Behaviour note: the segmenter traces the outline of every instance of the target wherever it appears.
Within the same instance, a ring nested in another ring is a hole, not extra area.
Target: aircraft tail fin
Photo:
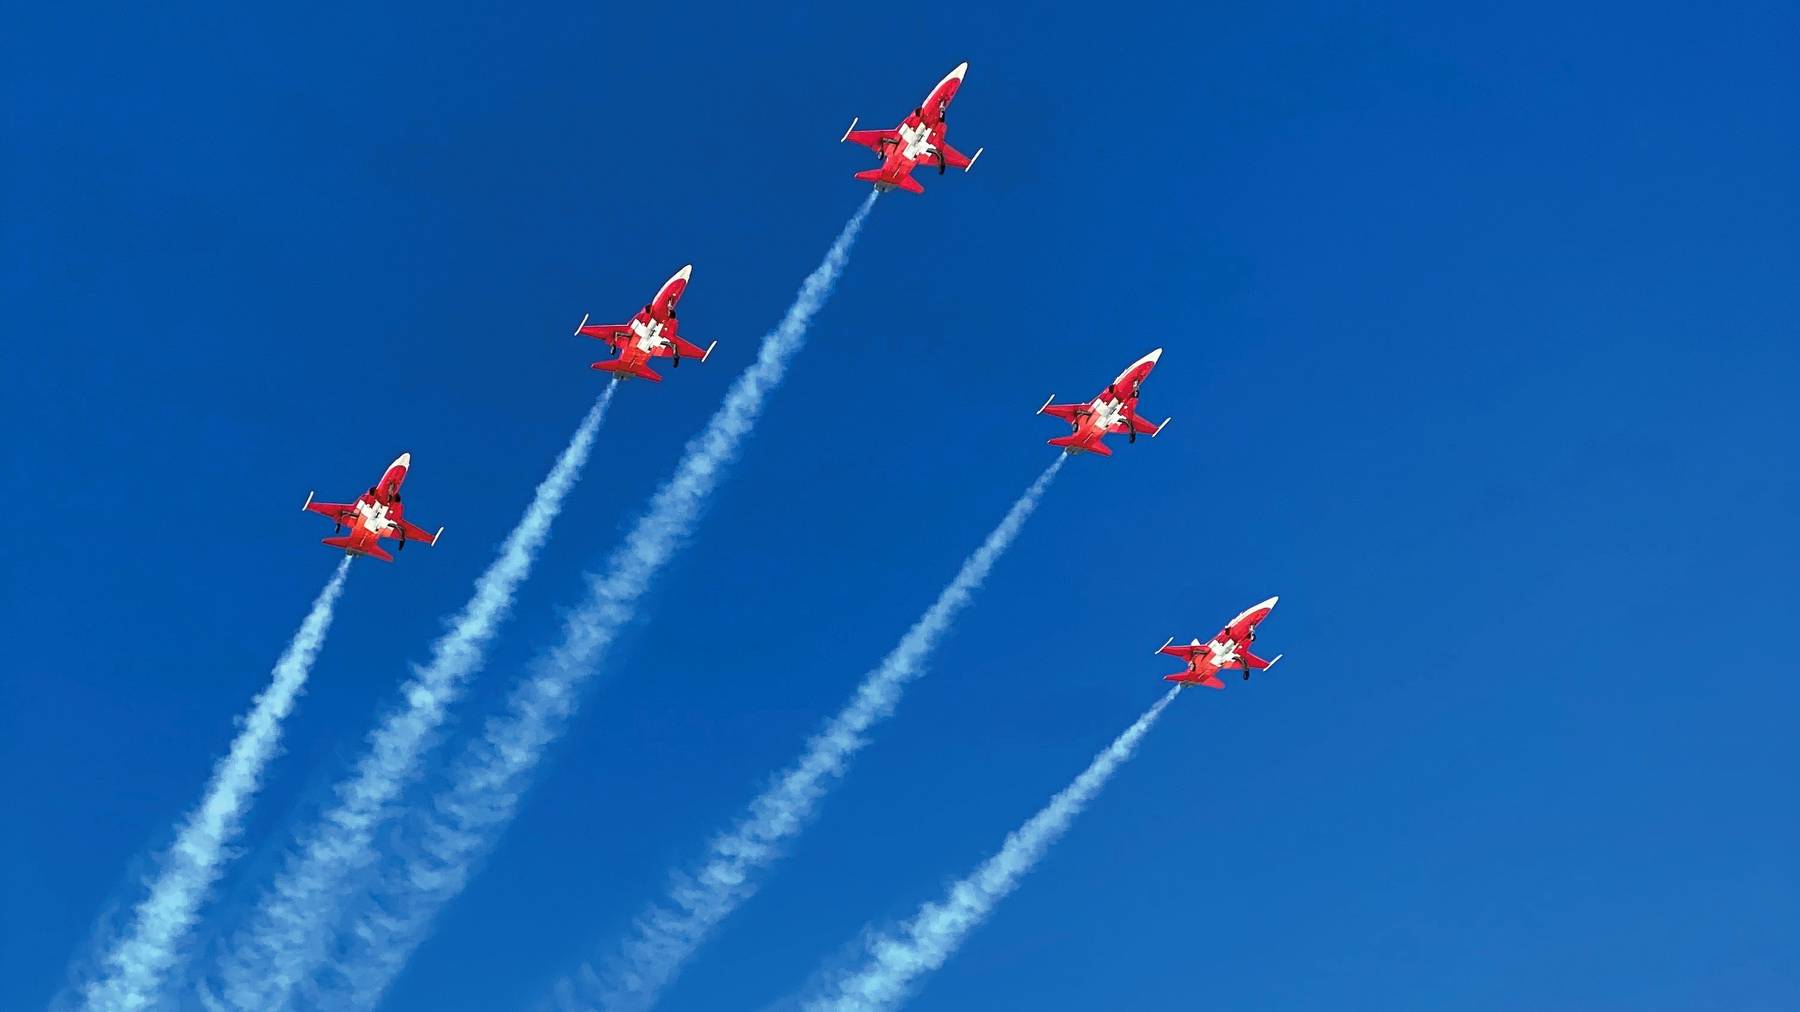
[[[613,359],[605,361],[592,363],[591,369],[610,372],[621,379],[634,377],[661,383],[662,377],[642,363],[627,364],[623,359]]]
[[[364,555],[389,562],[393,561],[392,555],[378,546],[373,544],[359,547],[354,544],[350,535],[323,538],[321,544],[341,550],[351,554]]]

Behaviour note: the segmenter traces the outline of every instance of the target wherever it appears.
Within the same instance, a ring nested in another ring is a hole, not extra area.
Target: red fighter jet
[[[1188,664],[1186,670],[1165,676],[1163,680],[1186,685],[1202,685],[1221,690],[1225,685],[1216,675],[1222,669],[1242,669],[1244,679],[1249,680],[1251,670],[1267,670],[1282,658],[1280,654],[1270,661],[1251,654],[1250,647],[1254,643],[1256,627],[1271,613],[1279,598],[1273,597],[1242,612],[1212,639],[1204,643],[1196,638],[1187,646],[1172,646],[1172,638],[1155,652],[1180,658]]]
[[[1113,451],[1102,441],[1107,434],[1126,433],[1133,444],[1140,432],[1154,437],[1173,419],[1167,418],[1160,424],[1153,424],[1138,414],[1137,409],[1142,384],[1162,354],[1160,347],[1132,364],[1091,402],[1079,404],[1052,404],[1053,394],[1036,413],[1050,415],[1070,423],[1074,430],[1073,434],[1048,440],[1049,445],[1063,447],[1068,454],[1087,452],[1110,457]]]
[[[353,555],[363,555],[391,562],[394,557],[379,546],[381,538],[398,538],[400,550],[409,541],[420,541],[434,546],[444,528],[433,534],[404,519],[400,490],[410,465],[410,453],[402,453],[389,467],[378,484],[351,504],[315,503],[310,491],[303,509],[331,518],[338,527],[334,534],[348,527],[350,534],[325,538],[321,543]]]
[[[674,366],[678,368],[683,356],[704,362],[716,345],[716,341],[704,349],[678,336],[677,304],[691,277],[692,264],[682,268],[663,285],[651,303],[625,324],[589,325],[586,314],[574,334],[588,336],[608,342],[617,350],[617,358],[592,364],[592,369],[611,372],[619,379],[640,378],[660,383],[662,377],[648,367],[648,360],[654,357],[672,357]]]
[[[924,187],[910,175],[919,164],[936,165],[941,176],[948,166],[968,170],[984,149],[978,149],[974,156],[966,156],[947,144],[945,114],[969,67],[965,61],[954,69],[931,91],[922,105],[914,110],[896,129],[856,131],[856,118],[839,142],[850,141],[870,148],[883,160],[880,168],[856,173],[855,179],[873,183],[879,191],[901,188],[913,193],[924,193]]]

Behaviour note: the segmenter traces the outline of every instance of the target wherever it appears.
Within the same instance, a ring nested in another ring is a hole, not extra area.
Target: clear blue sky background
[[[681,263],[697,265],[682,322],[714,359],[626,389],[459,726],[490,710],[715,404],[859,199],[867,152],[834,143],[852,116],[886,127],[960,59],[972,61],[950,134],[980,165],[881,201],[841,286],[730,478],[488,865],[391,993],[393,1009],[516,1008],[625,923],[845,698],[1052,453],[1043,397],[1084,398],[1148,348],[1167,347],[1143,408],[1176,419],[1160,439],[1073,461],[992,581],[786,864],[687,970],[668,1008],[750,1007],[790,994],[870,923],[903,917],[990,851],[1162,691],[1164,638],[1206,634],[1251,601],[1282,595],[1262,643],[1288,657],[1268,678],[1184,697],[1064,842],[919,996],[918,1008],[1784,1009],[1800,1006],[1800,823],[1794,814],[1795,388],[1800,377],[1796,16],[1792,4],[1393,6],[1288,3],[1240,8],[830,5],[825,10],[427,5],[282,16],[242,9],[18,8],[0,42],[6,539],[4,543],[0,1008],[39,1007],[198,789],[334,561],[304,495],[349,496],[410,449],[409,512],[446,538],[389,566],[361,562],[214,912],[240,910],[481,568],[601,385],[574,322],[632,311]]]

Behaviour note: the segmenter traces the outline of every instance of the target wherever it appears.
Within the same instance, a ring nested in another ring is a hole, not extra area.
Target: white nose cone
[[[680,269],[670,280],[673,281],[678,280],[685,283],[690,279],[692,270],[692,263]]]
[[[410,452],[404,452],[390,465],[390,470],[395,467],[406,468],[410,468]]]
[[[1163,352],[1163,348],[1158,348],[1133,363],[1120,373],[1115,383],[1122,382],[1134,372],[1142,367],[1148,366],[1153,368]]]
[[[969,64],[965,61],[954,69],[932,89],[931,95],[927,95],[927,100],[951,81],[960,81],[964,78]]]
[[[1231,620],[1227,627],[1234,626],[1248,617],[1262,610],[1272,610],[1279,598],[1273,597],[1263,602],[1246,609]]]

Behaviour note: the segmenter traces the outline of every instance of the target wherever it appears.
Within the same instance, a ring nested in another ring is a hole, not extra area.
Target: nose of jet
[[[680,269],[670,280],[678,280],[685,283],[690,279],[693,265],[689,264]]]
[[[405,452],[398,456],[390,466],[390,470],[395,467],[404,468],[410,468],[410,452]]]

